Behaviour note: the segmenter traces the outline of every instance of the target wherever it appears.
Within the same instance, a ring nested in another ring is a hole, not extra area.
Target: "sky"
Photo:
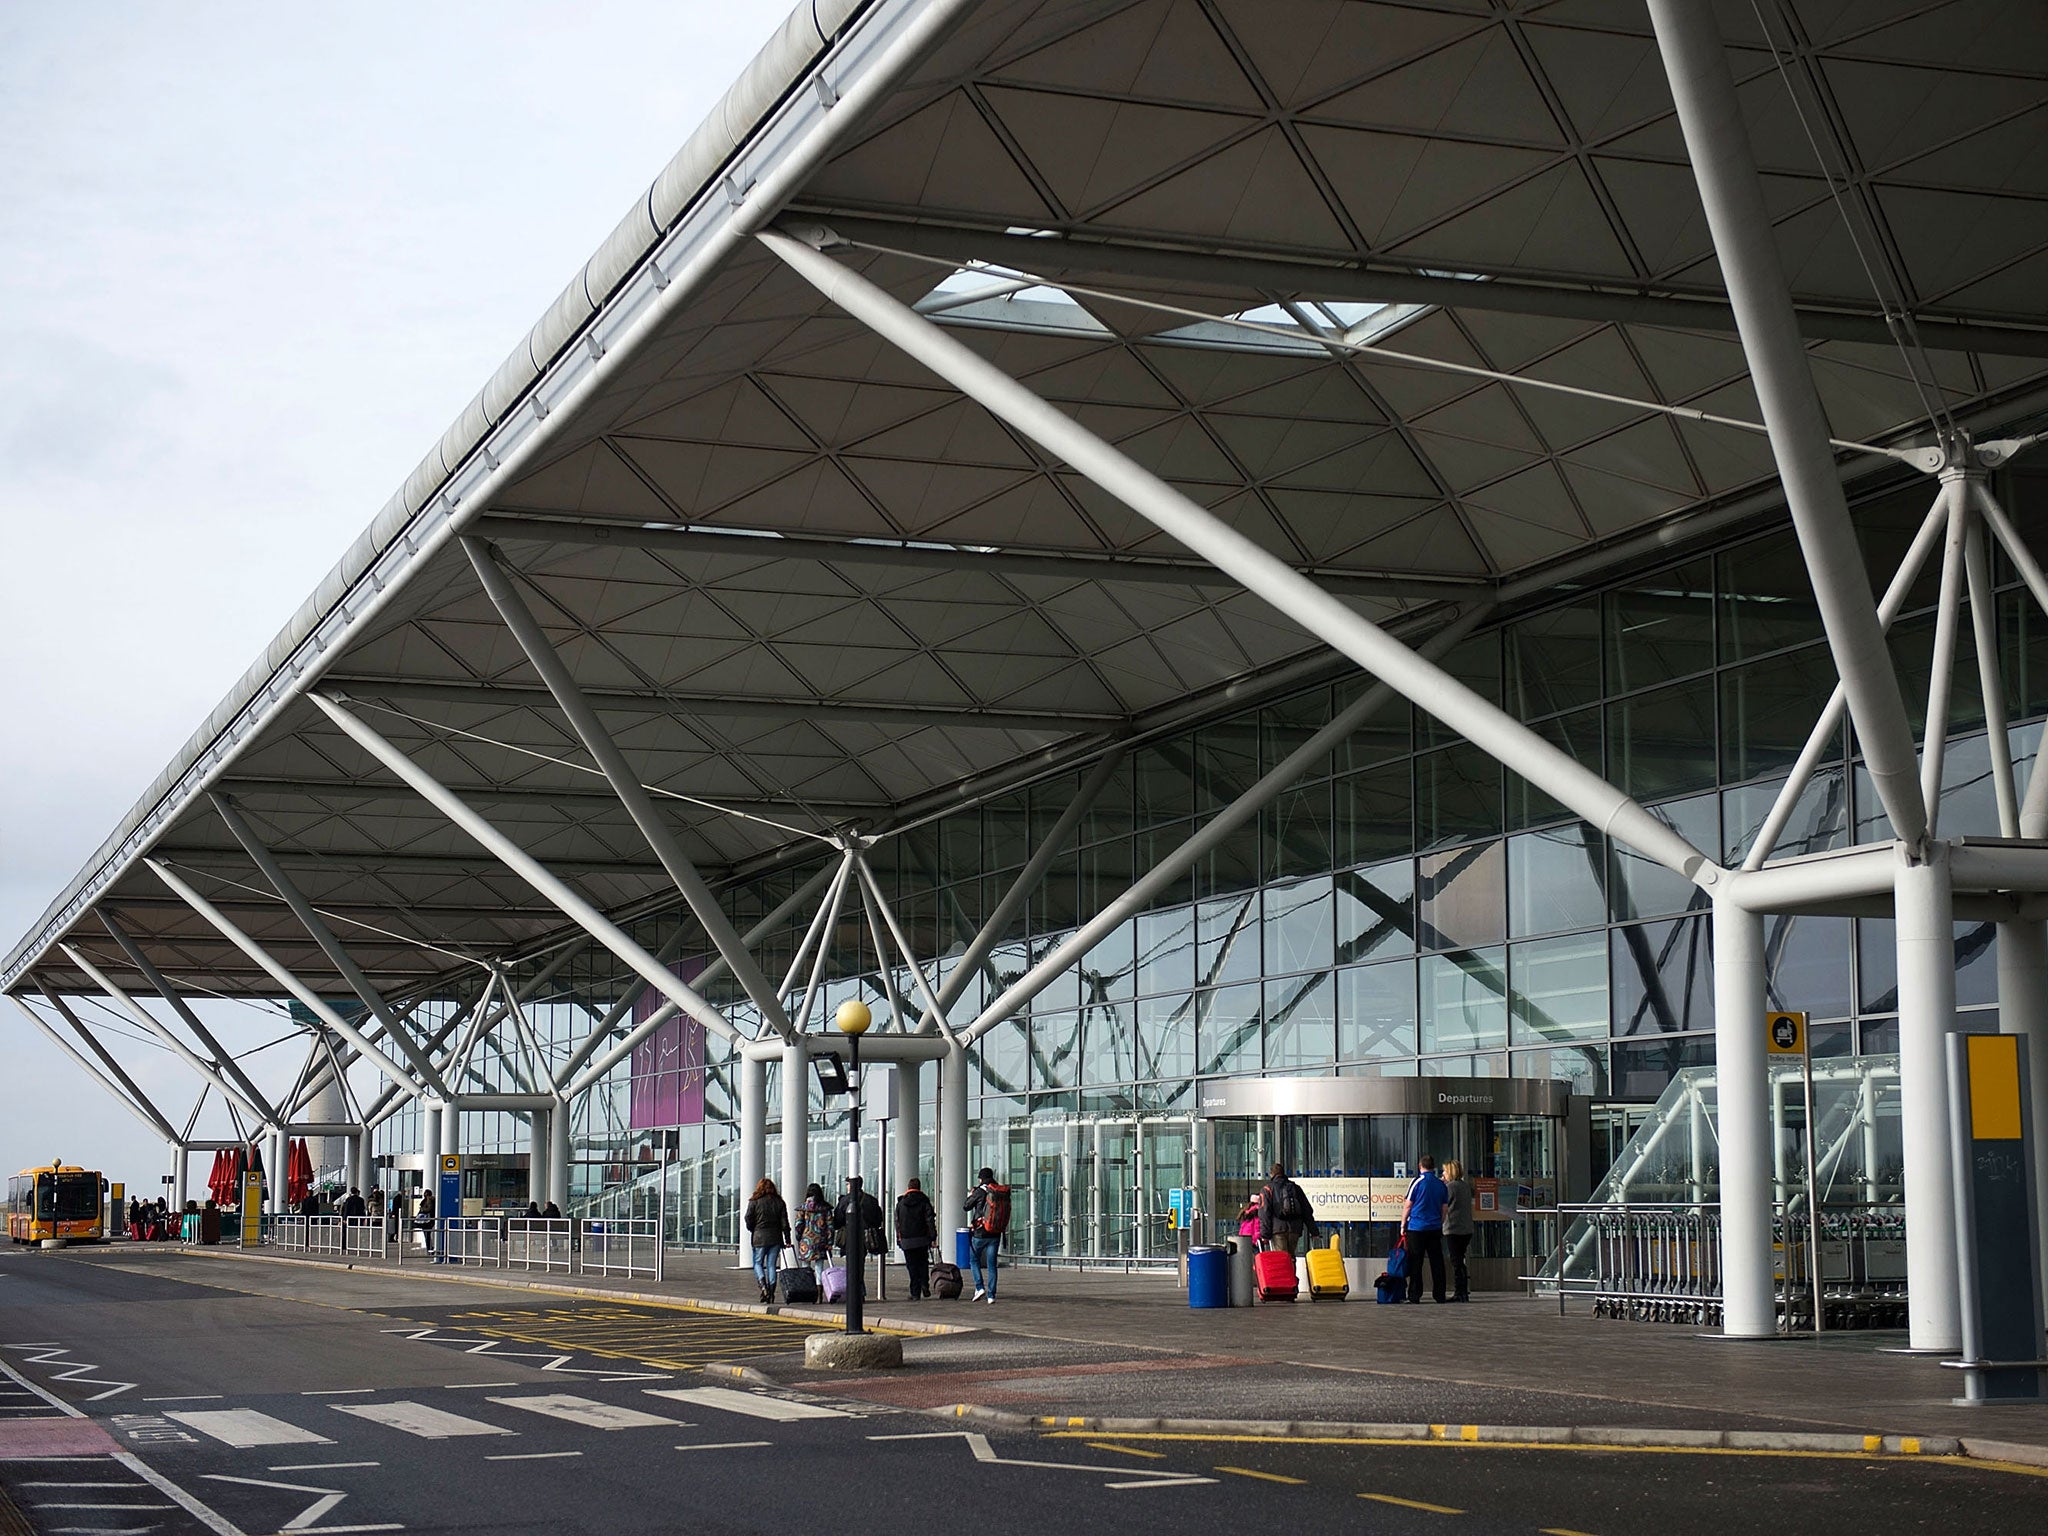
[[[96,0],[96,4],[0,6],[0,752],[0,953],[12,950],[646,187],[789,11],[792,0],[608,0],[584,7],[524,0],[357,0],[335,7]],[[164,1145],[4,1003],[0,1166],[9,1171],[59,1155],[154,1193],[170,1162]],[[138,1082],[176,1124],[192,1110],[200,1081],[141,1031],[87,1009]],[[285,1034],[277,1014],[246,1004],[211,1004],[205,1014],[237,1052]],[[278,1044],[248,1062],[266,1091],[290,1081],[299,1057]],[[195,1135],[227,1134],[211,1100]]]

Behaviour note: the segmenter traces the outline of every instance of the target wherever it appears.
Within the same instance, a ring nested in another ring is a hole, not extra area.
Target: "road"
[[[1732,1528],[1824,1532],[2048,1530],[2048,1476],[1940,1459],[1333,1443],[1004,1432],[871,1401],[755,1388],[701,1371],[709,1360],[788,1361],[809,1326],[779,1319],[565,1298],[377,1274],[357,1275],[105,1249],[0,1254],[0,1531],[238,1536],[269,1532],[766,1532],[903,1529],[967,1520],[984,1533],[1117,1530],[1143,1525],[1570,1536],[1721,1536]]]

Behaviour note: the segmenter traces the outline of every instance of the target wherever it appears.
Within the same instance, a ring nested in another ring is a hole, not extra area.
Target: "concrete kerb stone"
[[[827,1309],[740,1302],[607,1287],[579,1286],[561,1282],[470,1271],[469,1266],[455,1266],[465,1272],[451,1273],[422,1266],[409,1267],[343,1262],[315,1257],[290,1257],[234,1249],[178,1246],[173,1252],[211,1259],[263,1263],[314,1268],[401,1279],[473,1284],[589,1299],[644,1302],[740,1315],[752,1315],[831,1324],[843,1322],[843,1313]],[[977,1328],[931,1322],[890,1318],[877,1320],[877,1326],[899,1334],[948,1335],[978,1332]]]

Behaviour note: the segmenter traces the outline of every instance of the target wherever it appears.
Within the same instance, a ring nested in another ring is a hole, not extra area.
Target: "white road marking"
[[[382,1463],[375,1461],[356,1461],[343,1463],[321,1463],[277,1465],[266,1469],[273,1472],[287,1472],[343,1469],[378,1468]]]
[[[763,1448],[771,1446],[773,1442],[761,1440],[751,1441],[679,1445],[674,1448],[679,1451],[710,1451],[745,1448]]]
[[[439,1439],[469,1436],[512,1435],[513,1431],[417,1402],[400,1400],[387,1403],[356,1405],[332,1405],[334,1410],[389,1427],[420,1438]]]
[[[190,1394],[186,1395],[158,1396],[145,1398],[141,1401],[155,1403],[172,1402],[209,1401],[222,1400],[223,1394]]]
[[[336,1526],[321,1526],[317,1523],[349,1496],[344,1491],[223,1474],[205,1474],[208,1480],[317,1495],[316,1501],[279,1527],[280,1533],[318,1530],[325,1536],[346,1532],[374,1532],[403,1530],[402,1524],[389,1523]]]
[[[244,1448],[275,1444],[334,1444],[331,1439],[302,1429],[253,1409],[169,1411],[165,1416],[233,1447]]]
[[[176,1503],[217,1536],[244,1536],[240,1529],[129,1452],[115,1452],[113,1459]]]
[[[444,1389],[451,1390],[493,1389],[516,1388],[523,1383],[507,1381],[494,1381],[492,1382],[473,1382],[445,1384]]]
[[[300,1395],[313,1396],[338,1395],[365,1395],[377,1392],[384,1389],[370,1387],[344,1389],[311,1389],[303,1391]]]
[[[38,1511],[51,1510],[97,1511],[117,1510],[121,1511],[164,1510],[176,1508],[172,1503],[147,1503],[143,1504],[87,1502],[46,1502],[30,1506]]]
[[[52,1380],[77,1381],[81,1385],[97,1385],[106,1389],[85,1398],[89,1402],[99,1401],[131,1390],[138,1383],[121,1381],[95,1375],[100,1368],[96,1364],[64,1359],[72,1353],[70,1347],[53,1343],[9,1344],[10,1349],[23,1351],[24,1362],[51,1365],[63,1365],[67,1369],[51,1371]]]
[[[897,1441],[959,1438],[966,1441],[976,1460],[983,1463],[1026,1467],[1045,1470],[1070,1470],[1121,1475],[1132,1470],[1126,1466],[1107,1466],[1092,1464],[1062,1463],[1004,1457],[995,1452],[984,1434],[968,1431],[935,1431],[905,1434],[873,1435],[866,1437],[871,1441]],[[1158,1475],[1142,1475],[1119,1481],[1106,1482],[1103,1486],[1114,1489],[1144,1489],[1218,1483],[1218,1479],[1178,1473],[1162,1473]]]
[[[584,1453],[580,1451],[557,1451],[537,1453],[514,1453],[487,1455],[483,1458],[488,1461],[511,1461],[535,1459],[556,1459],[581,1457]]]
[[[675,1420],[572,1395],[556,1394],[524,1398],[493,1397],[492,1402],[557,1418],[586,1427],[610,1431],[640,1427],[687,1427]]]
[[[697,1406],[778,1422],[855,1417],[845,1410],[807,1402],[790,1400],[728,1388],[708,1386],[696,1388],[668,1389],[645,1389],[648,1394]]]

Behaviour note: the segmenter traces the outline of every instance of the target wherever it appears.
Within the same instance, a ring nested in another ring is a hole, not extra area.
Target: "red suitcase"
[[[1258,1253],[1256,1257],[1256,1276],[1258,1297],[1261,1302],[1293,1301],[1297,1298],[1298,1286],[1296,1263],[1294,1256],[1284,1251],[1269,1250]]]

